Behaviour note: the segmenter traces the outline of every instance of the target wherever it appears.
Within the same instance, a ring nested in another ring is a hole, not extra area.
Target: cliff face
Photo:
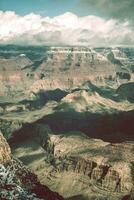
[[[97,198],[101,199],[103,197],[109,200],[120,200],[124,196],[131,193],[134,184],[133,173],[133,143],[125,143],[121,144],[119,143],[115,144],[104,142],[101,140],[88,138],[87,136],[82,133],[78,132],[71,132],[67,134],[56,135],[50,130],[48,126],[37,125],[33,127],[34,131],[32,137],[34,142],[31,144],[31,139],[27,140],[26,144],[34,145],[35,149],[34,153],[29,150],[29,155],[37,155],[42,155],[41,158],[36,156],[35,160],[30,162],[27,160],[27,156],[24,149],[25,140],[18,143],[17,147],[13,147],[15,155],[26,162],[34,171],[38,176],[42,183],[46,182],[48,186],[59,192],[67,198],[76,195],[80,194],[83,196],[87,195],[87,199]],[[43,168],[47,169],[45,174]],[[34,163],[36,159],[36,167]],[[42,161],[42,157],[44,158]]]
[[[3,136],[1,132],[0,133],[0,164],[3,164],[11,160],[11,151],[9,146],[7,142],[6,141],[6,140]]]
[[[0,97],[0,114],[3,115],[14,112],[25,112],[29,110],[37,109],[43,107],[47,100],[58,100],[68,93],[77,88],[81,88],[85,87],[85,83],[90,82],[94,85],[103,87],[118,88],[121,84],[126,83],[133,81],[133,70],[132,72],[133,61],[127,52],[127,49],[97,48],[92,49],[87,47],[70,47],[54,48],[50,47],[44,48],[33,47],[28,49],[25,47],[14,47],[6,46],[4,47],[0,47]],[[56,98],[52,98],[52,91],[56,94]],[[57,89],[61,90],[62,95],[57,92]],[[133,49],[130,50],[133,52]],[[44,102],[44,98],[46,101]]]
[[[52,192],[49,188],[43,185],[41,185],[36,176],[18,160],[16,160],[12,158],[10,148],[8,144],[2,134],[1,132],[0,135],[0,183],[0,199],[5,200],[10,200],[8,199],[16,200],[20,200],[25,198],[31,200],[35,199],[36,200],[40,199],[51,200],[64,200],[61,196],[56,193]]]
[[[77,174],[81,174],[88,178],[90,183],[91,182],[98,187],[104,190],[110,191],[111,192],[120,193],[124,192],[129,193],[131,190],[133,186],[132,183],[133,182],[132,177],[132,172],[129,167],[126,163],[116,163],[116,167],[113,165],[99,164],[93,161],[89,161],[85,159],[78,158],[73,157],[75,158],[69,158],[58,164],[58,166],[55,166],[57,171],[61,172],[65,171],[71,171]],[[123,172],[127,172],[129,174],[123,174],[121,173]],[[122,170],[123,171],[121,172],[120,170]]]
[[[25,164],[27,168],[19,161],[13,158],[9,147],[5,139],[0,134],[0,177],[2,177],[0,195],[5,199],[9,199],[9,195],[16,199],[46,199],[50,200],[63,199],[59,195],[49,190],[50,188],[68,199],[93,200],[97,199],[102,200],[119,200],[130,197],[131,192],[134,186],[133,169],[134,169],[133,156],[134,143],[133,142],[134,136],[133,132],[134,128],[134,112],[133,95],[131,91],[133,87],[134,73],[133,67],[134,63],[133,54],[134,48],[100,48],[78,47],[34,47],[0,46],[0,129],[10,145],[14,155]],[[35,174],[31,173],[29,169],[32,169]]]
[[[19,98],[24,95],[28,98],[28,93],[38,92],[41,89],[49,90],[58,88],[67,89],[71,88],[76,87],[85,82],[85,80],[89,80],[98,85],[109,85],[113,87],[117,87],[124,82],[127,82],[133,79],[131,68],[133,64],[128,56],[124,57],[124,53],[123,53],[126,49],[120,50],[120,58],[116,52],[118,51],[109,48],[95,49],[78,47],[54,48],[41,49],[36,48],[28,51],[26,48],[22,49],[14,50],[9,47],[5,47],[6,51],[2,51],[2,55],[3,55],[0,59],[0,94],[3,95],[10,96],[10,98],[16,97]]]

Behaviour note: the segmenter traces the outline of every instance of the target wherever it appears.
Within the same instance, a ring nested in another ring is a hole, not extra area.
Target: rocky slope
[[[124,49],[115,49],[109,48],[95,49],[80,47],[79,48],[75,47],[52,48],[48,47],[47,48],[39,47],[35,48],[20,47],[4,46],[6,47],[0,47],[1,52],[0,65],[0,73],[1,71],[0,80],[1,87],[0,94],[6,93],[5,94],[13,97],[17,95],[17,99],[23,92],[27,97],[27,94],[25,90],[29,88],[30,92],[36,92],[40,89],[47,89],[47,90],[59,88],[68,89],[78,86],[83,83],[85,79],[87,80],[91,80],[98,85],[99,84],[104,85],[106,84],[118,86],[120,84],[125,81],[126,82],[133,78],[131,75],[131,67],[133,66],[133,62],[129,55],[124,54]],[[126,62],[124,64],[124,58]],[[119,54],[120,56],[116,55]]]
[[[134,87],[134,83],[132,82],[124,84],[122,84],[117,90],[117,94],[119,94],[122,98],[123,99],[127,100],[133,103],[134,103],[134,95],[133,91]]]
[[[45,186],[40,183],[35,175],[26,167],[18,160],[17,160],[12,157],[10,148],[8,144],[2,134],[1,132],[0,134],[0,199],[3,200],[23,200],[21,199],[36,200],[42,199],[49,200],[62,200],[63,198],[59,195],[58,194],[51,191]]]
[[[69,92],[73,89],[78,88],[86,82],[84,81],[91,81],[94,85],[101,86],[108,86],[117,89],[122,83],[126,83],[133,80],[133,67],[134,63],[133,58],[133,49],[109,48],[96,48],[94,49],[86,47],[56,47],[58,48],[50,47],[19,47],[10,45],[8,46],[0,46],[0,113],[10,112],[15,111],[24,111],[32,107],[39,107],[37,102],[42,96],[42,92],[55,90],[58,88],[64,92]]]
[[[121,84],[133,81],[133,67],[134,63],[133,58],[133,49],[109,48],[94,48],[94,49],[86,47],[21,47],[9,45],[10,46],[0,46],[0,113],[3,114],[10,112],[18,112],[25,111],[38,108],[43,106],[48,100],[59,100],[74,89],[79,88],[86,82],[91,81],[93,85],[107,87],[117,89]],[[46,100],[44,103],[44,98]],[[53,97],[52,92],[54,95]]]
[[[134,150],[134,106],[133,102],[134,58],[134,48],[100,48],[78,47],[23,47],[8,45],[10,46],[0,46],[0,129],[10,145],[14,156],[20,159],[28,168],[33,170],[34,174],[30,172],[20,161],[12,158],[9,146],[4,145],[1,149],[2,173],[10,172],[11,167],[19,169],[22,173],[26,174],[30,182],[30,190],[26,187],[21,177],[15,169],[8,174],[15,174],[12,179],[14,185],[18,184],[14,178],[19,177],[19,187],[23,192],[20,194],[20,189],[16,188],[17,195],[22,195],[24,193],[25,198],[33,198],[28,195],[34,195],[34,198],[50,199],[51,194],[54,199],[56,194],[50,191],[45,185],[57,192],[69,200],[91,200],[95,199],[104,200],[104,199],[111,200],[133,199],[134,178],[133,180],[134,162],[133,158]],[[42,196],[40,189],[44,191],[45,196]],[[2,136],[2,141],[6,142]],[[61,198],[58,194],[57,198]],[[7,152],[6,155],[2,152]]]
[[[131,194],[134,186],[133,171],[134,164],[133,161],[134,146],[133,142],[114,143],[104,142],[98,139],[92,139],[88,137],[84,134],[80,132],[72,132],[59,134],[55,134],[51,131],[49,127],[37,123],[31,132],[34,133],[30,136],[33,138],[26,139],[24,135],[27,133],[23,132],[23,143],[21,138],[19,141],[20,137],[16,134],[14,138],[13,144],[14,154],[18,157],[35,172],[38,176],[42,183],[47,183],[49,187],[50,187],[57,191],[61,194],[67,199],[75,195],[77,200],[77,196],[81,195],[82,199],[94,199],[96,198],[101,199],[114,200],[123,198],[123,196]],[[19,144],[15,145],[17,140]],[[44,168],[47,169],[45,173]],[[30,147],[35,147],[31,149]],[[29,153],[27,156],[27,151]]]

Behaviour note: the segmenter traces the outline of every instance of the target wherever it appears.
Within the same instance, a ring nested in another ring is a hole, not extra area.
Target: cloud
[[[49,17],[42,17],[39,15],[33,13],[23,16],[19,16],[14,12],[8,11],[4,12],[0,11],[0,43],[11,44],[36,45],[88,45],[97,46],[120,45],[125,45],[134,44],[133,32],[133,28],[129,22],[130,21],[126,21],[122,22],[114,19],[104,19],[100,17],[90,15],[83,17],[79,17],[72,13],[67,12],[62,15],[51,18]]]
[[[81,9],[86,9],[90,11],[93,11],[101,15],[103,15],[108,18],[112,18],[110,17],[117,19],[124,20],[129,19],[132,23],[134,19],[134,11],[133,13],[134,7],[134,0],[79,0],[79,4]]]

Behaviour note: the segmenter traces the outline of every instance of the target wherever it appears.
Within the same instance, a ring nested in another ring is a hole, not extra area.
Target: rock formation
[[[133,95],[134,83],[132,82],[128,82],[130,83],[122,84],[117,90],[117,95],[118,93],[121,97],[121,98],[129,101],[133,103],[134,103],[134,93]]]
[[[24,47],[12,45],[0,45],[0,129],[4,135],[0,134],[0,173],[1,187],[0,194],[2,199],[10,199],[9,196],[13,199],[43,199],[54,200],[63,199],[56,193],[52,192],[49,188],[57,192],[69,200],[77,199],[96,200],[112,200],[133,199],[133,195],[134,179],[133,175],[134,165],[133,158],[134,142],[134,106],[133,102],[134,98],[133,92],[134,70],[134,48],[111,47],[107,48],[74,47]],[[10,149],[4,137],[7,139],[11,147]],[[32,169],[33,173],[29,170]]]
[[[21,200],[25,198],[26,199],[37,200],[41,199],[50,200],[63,200],[63,198],[59,195],[49,190],[49,188],[41,184],[37,178],[37,176],[35,175],[26,167],[18,160],[17,160],[12,157],[10,148],[8,144],[2,134],[1,132],[0,134],[0,199],[3,200]]]
[[[43,160],[37,157],[35,158],[36,162],[36,167],[34,166],[34,162],[28,162],[28,165],[31,166],[34,171],[42,182],[43,183],[47,182],[48,185],[54,189],[56,184],[56,190],[67,198],[74,194],[77,195],[78,187],[76,183],[80,183],[83,184],[79,187],[79,191],[81,195],[87,194],[88,199],[94,196],[93,191],[95,191],[97,199],[97,195],[98,196],[107,198],[107,200],[112,199],[116,199],[120,200],[124,196],[130,193],[133,188],[134,183],[133,174],[133,143],[117,143],[117,144],[105,142],[101,140],[88,138],[87,136],[82,133],[78,132],[72,132],[55,136],[48,126],[44,126],[38,123],[33,129],[35,130],[31,136],[34,140],[35,152],[28,153],[31,155],[37,155],[36,149],[40,149],[40,153],[44,158]],[[27,162],[27,156],[23,147],[25,140],[30,144],[31,139],[30,137],[28,141],[26,138],[23,142],[19,141],[17,147],[13,147],[15,155],[21,159],[24,159],[25,165]],[[63,177],[69,177],[70,180],[68,180],[63,183]],[[47,168],[47,172],[43,174],[43,168]],[[70,188],[72,183],[74,191]],[[111,197],[107,196],[110,192]],[[83,193],[83,186],[85,188]],[[123,148],[126,151],[122,151]],[[64,186],[62,188],[62,183]]]

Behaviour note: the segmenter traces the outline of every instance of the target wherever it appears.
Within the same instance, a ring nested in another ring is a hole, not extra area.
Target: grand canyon
[[[38,46],[0,45],[0,145],[0,195],[1,199],[33,199],[60,200],[64,199],[69,200],[134,200],[134,105],[134,47],[104,47],[72,46]]]

